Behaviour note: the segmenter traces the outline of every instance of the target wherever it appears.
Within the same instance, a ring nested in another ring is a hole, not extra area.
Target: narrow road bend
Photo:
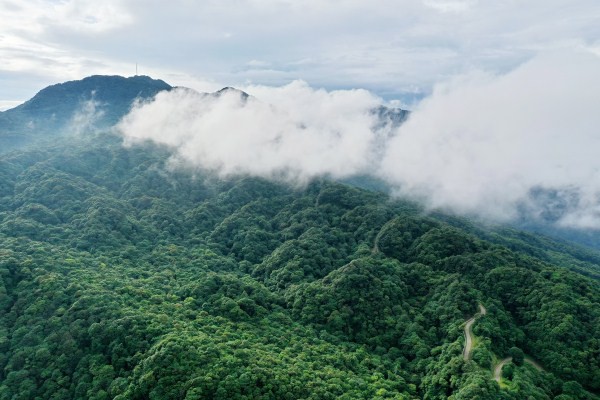
[[[499,384],[502,378],[502,367],[507,363],[512,361],[512,357],[507,357],[499,362],[494,368],[494,378]],[[525,355],[524,362],[528,363],[538,370],[539,371],[544,371],[543,367],[540,365],[535,361],[529,357]]]
[[[465,339],[465,344],[463,352],[463,357],[466,362],[470,359],[472,353],[473,341],[472,326],[477,319],[482,316],[486,315],[487,311],[483,305],[479,303],[479,312],[477,313],[471,318],[467,321],[464,328]]]

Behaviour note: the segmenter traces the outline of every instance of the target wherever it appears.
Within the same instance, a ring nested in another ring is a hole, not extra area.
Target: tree
[[[509,353],[512,358],[512,362],[517,366],[522,366],[524,362],[524,353],[520,348],[516,347],[512,347],[509,349]]]

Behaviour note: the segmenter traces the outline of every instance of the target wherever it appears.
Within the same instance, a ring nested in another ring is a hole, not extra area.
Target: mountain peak
[[[230,94],[234,93],[239,94],[240,97],[244,100],[246,100],[249,96],[250,95],[243,91],[233,87],[228,86],[221,89],[214,93],[217,97],[223,94]]]
[[[18,106],[0,114],[0,147],[4,150],[29,142],[35,136],[51,135],[67,133],[73,129],[73,121],[77,118],[81,119],[82,114],[94,114],[86,116],[93,122],[93,128],[104,128],[112,126],[128,113],[133,102],[137,99],[150,99],[163,90],[171,90],[172,86],[161,80],[141,75],[126,77],[114,75],[92,75],[79,80],[69,81],[49,86],[39,91],[33,98]]]
[[[121,103],[125,102],[129,103],[137,97],[150,97],[163,90],[170,90],[172,87],[162,80],[157,80],[147,76],[135,76],[129,77],[101,75],[93,75],[79,80],[69,81],[49,86],[41,90],[31,99],[16,108],[22,110],[36,110],[43,108],[64,111],[65,108],[71,108],[84,99],[88,100],[93,98],[100,102],[107,101]]]

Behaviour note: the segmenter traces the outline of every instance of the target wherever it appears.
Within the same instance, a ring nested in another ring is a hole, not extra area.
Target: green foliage
[[[509,350],[509,354],[512,358],[512,362],[517,366],[522,366],[524,362],[524,354],[522,350],[520,348],[516,347],[511,347]]]
[[[0,162],[0,400],[11,399],[447,399],[594,398],[587,390],[600,390],[600,341],[600,290],[590,271],[600,271],[590,253],[557,252],[543,245],[476,229],[463,220],[439,216],[424,216],[416,205],[333,182],[315,181],[296,189],[259,179],[240,176],[221,180],[204,171],[171,171],[167,166],[169,154],[163,149],[147,146],[123,148],[118,137],[101,135],[30,151],[6,154]],[[541,362],[546,371],[538,371],[527,363],[505,373],[503,390],[491,378],[489,370],[493,356],[505,357],[517,346]],[[463,325],[476,311],[480,301],[488,310],[472,327],[477,340],[471,361],[463,361]],[[587,277],[569,270],[586,265]]]
[[[516,363],[506,363],[502,368],[502,377],[505,379],[512,380],[514,379],[515,367]]]

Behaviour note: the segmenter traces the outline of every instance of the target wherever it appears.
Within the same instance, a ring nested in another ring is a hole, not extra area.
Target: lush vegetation
[[[600,388],[600,299],[598,254],[531,235],[475,227],[467,221],[441,215],[424,215],[415,204],[390,200],[386,195],[320,180],[298,190],[247,176],[221,180],[199,171],[168,170],[166,150],[147,146],[124,149],[117,137],[99,136],[40,149],[6,154],[0,162],[0,399],[457,399],[593,399]],[[463,361],[463,322],[476,312],[481,302],[488,310],[472,327],[476,338],[472,361]],[[527,363],[505,366],[501,386],[492,379],[492,365],[500,358],[524,355],[536,358],[546,371],[538,371]]]

